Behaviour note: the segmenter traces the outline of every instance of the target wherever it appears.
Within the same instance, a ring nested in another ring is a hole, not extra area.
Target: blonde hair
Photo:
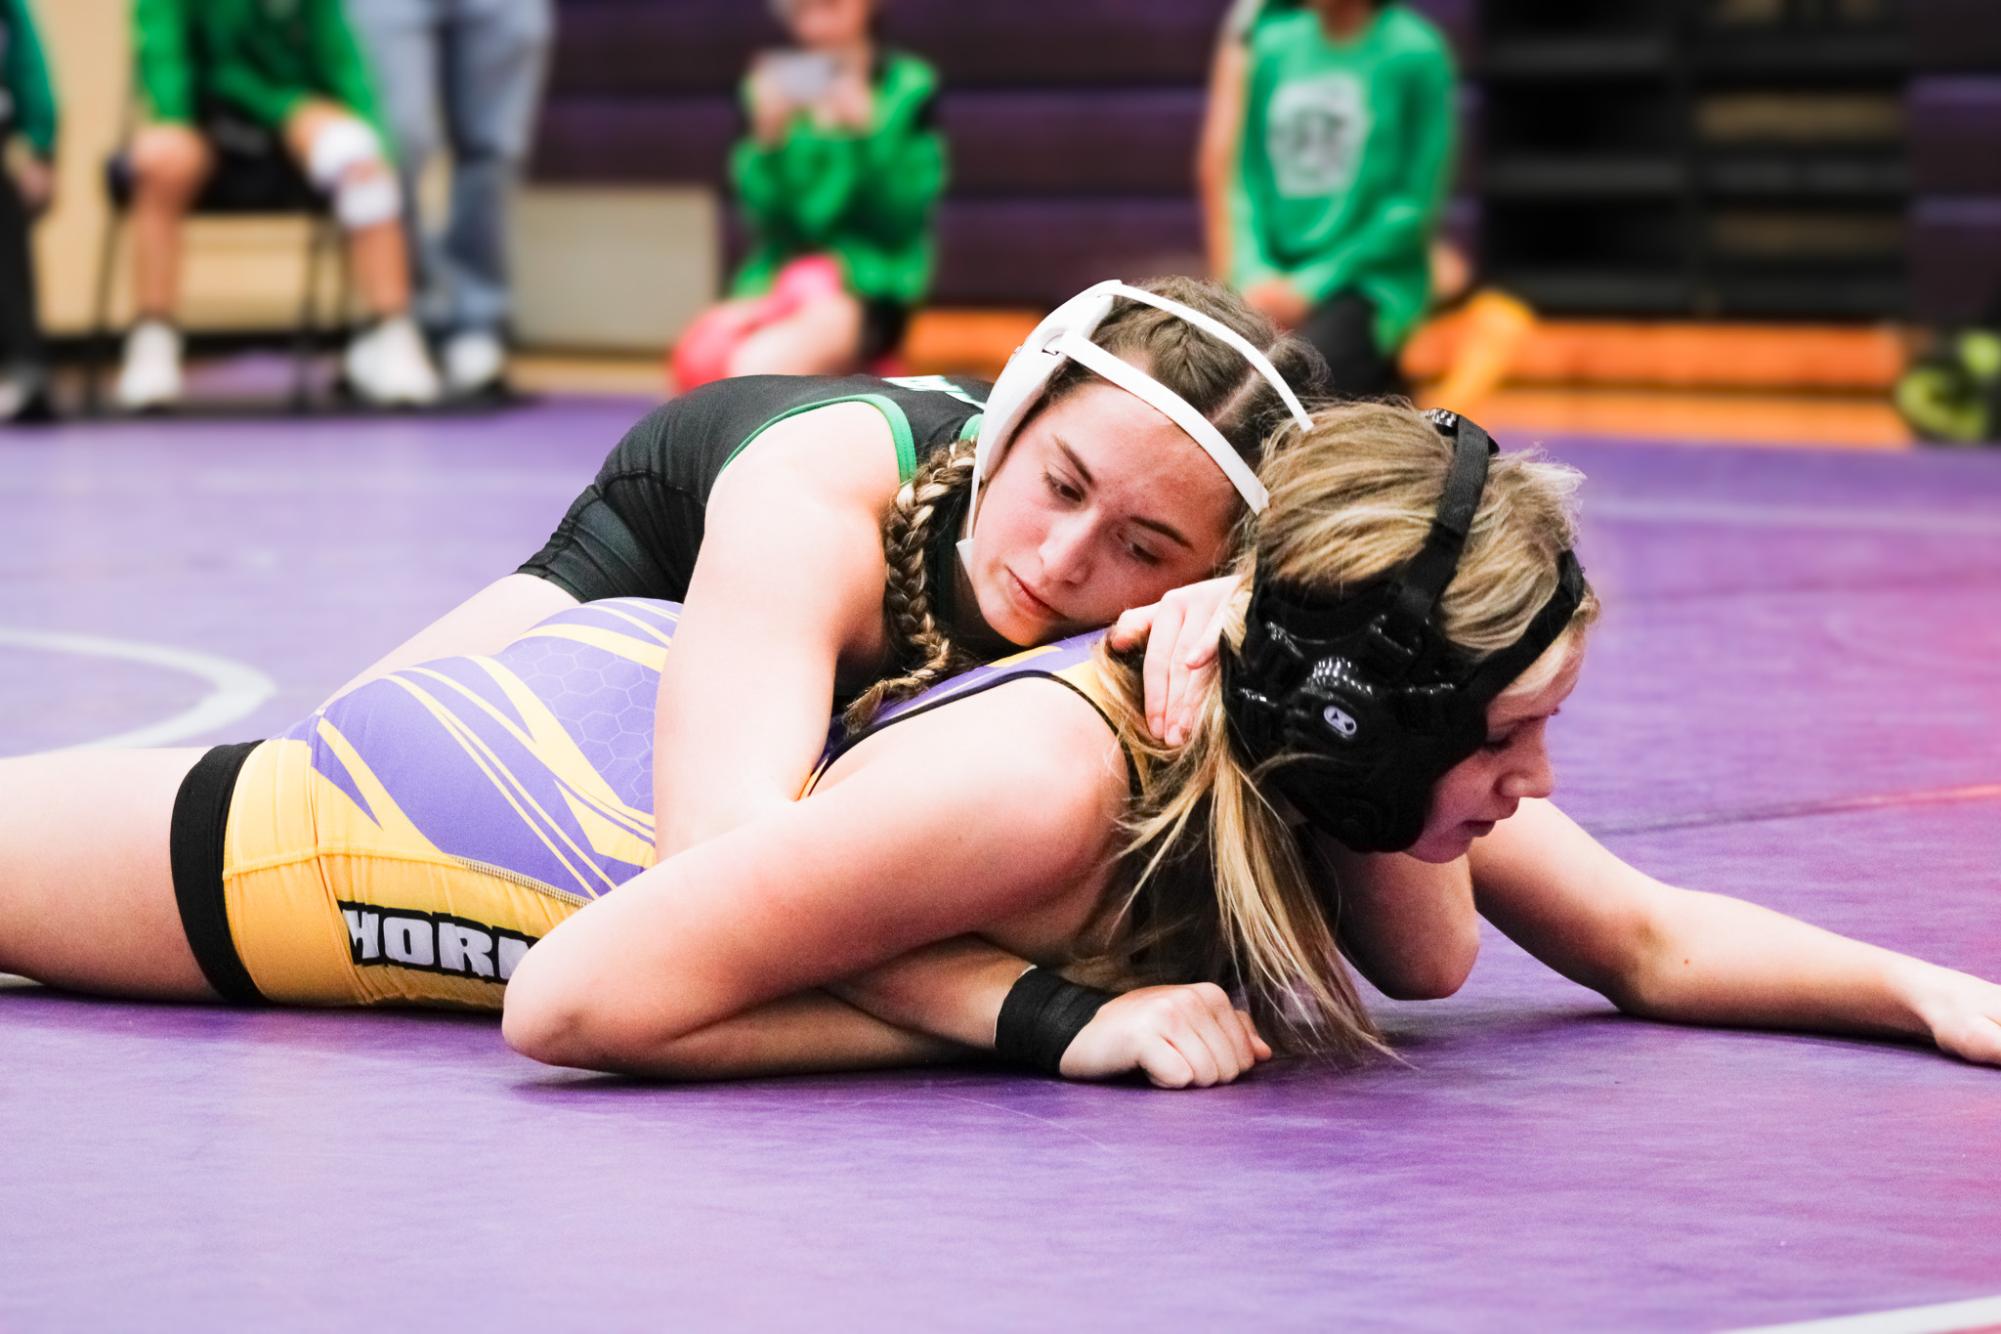
[[[866,725],[882,707],[908,697],[974,663],[953,642],[949,627],[937,613],[930,568],[940,516],[958,511],[952,502],[970,488],[976,442],[965,440],[931,455],[898,495],[884,522],[883,545],[887,566],[883,616],[898,671],[877,682],[848,706],[844,721],[853,730]],[[1273,386],[1235,350],[1170,312],[1122,298],[1093,334],[1093,343],[1140,366],[1211,421],[1236,450],[1255,465],[1263,442],[1286,417],[1286,408]],[[1305,341],[1286,335],[1226,287],[1197,279],[1170,276],[1138,285],[1218,320],[1256,345],[1299,395],[1311,394],[1325,376],[1325,363]],[[1095,378],[1088,369],[1072,361],[1061,368],[1017,433],[1038,413]]]
[[[1073,966],[1075,975],[1103,983],[1210,980],[1241,988],[1262,1031],[1287,1049],[1351,1056],[1387,1049],[1355,990],[1336,941],[1338,899],[1326,901],[1307,872],[1299,841],[1258,786],[1231,740],[1219,684],[1210,690],[1187,744],[1170,751],[1153,739],[1144,719],[1137,665],[1100,649],[1100,665],[1114,685],[1114,723],[1140,775],[1141,795],[1128,824],[1125,887],[1109,897],[1096,937],[1111,943]],[[1286,431],[1269,449],[1260,474],[1272,497],[1236,567],[1331,595],[1381,576],[1413,557],[1431,528],[1451,460],[1451,443],[1408,405],[1357,402],[1318,410],[1311,429]],[[1459,565],[1438,606],[1438,624],[1452,643],[1476,659],[1515,642],[1558,585],[1557,555],[1574,543],[1576,471],[1526,452],[1496,456]],[[1598,611],[1589,590],[1561,637],[1504,694],[1538,689],[1560,669]],[[1243,639],[1241,600],[1225,633],[1227,652]]]

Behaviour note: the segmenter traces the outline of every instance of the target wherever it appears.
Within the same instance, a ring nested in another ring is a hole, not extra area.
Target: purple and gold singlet
[[[505,981],[529,946],[577,908],[641,873],[653,861],[652,755],[657,684],[681,609],[671,602],[614,598],[555,614],[494,656],[451,658],[408,668],[358,687],[252,752],[236,780],[224,837],[223,886],[230,937],[257,990],[269,1000],[298,1004],[424,1003],[498,1008]],[[1031,650],[961,675],[884,712],[869,730],[1020,676],[1057,677],[1093,700],[1100,695],[1090,635]],[[833,737],[805,790],[859,737]]]

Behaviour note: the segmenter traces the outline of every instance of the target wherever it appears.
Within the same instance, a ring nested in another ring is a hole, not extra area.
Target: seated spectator
[[[136,322],[128,337],[116,395],[123,406],[135,410],[169,405],[181,395],[181,340],[173,322],[178,295],[181,220],[203,189],[220,155],[264,156],[282,148],[326,196],[348,237],[355,282],[373,323],[350,342],[343,361],[347,381],[364,400],[384,405],[414,405],[434,401],[440,389],[421,337],[410,317],[409,265],[401,224],[402,198],[376,111],[375,93],[337,0],[134,0],[139,73],[148,118],[131,144]]]
[[[406,238],[417,263],[419,320],[439,346],[447,390],[458,396],[506,396],[506,336],[512,308],[506,255],[510,197],[530,149],[554,25],[552,0],[345,0],[350,21],[370,56],[394,144],[406,205]],[[450,152],[450,202],[442,227],[426,227],[416,215],[417,186],[441,145]]]
[[[1251,304],[1316,345],[1331,365],[1330,388],[1346,397],[1373,397],[1402,391],[1396,356],[1426,309],[1430,283],[1430,249],[1450,170],[1455,116],[1451,55],[1438,29],[1401,4],[1366,0],[1242,0],[1229,21],[1213,79],[1213,102],[1200,159],[1211,254]]]
[[[26,0],[0,0],[0,422],[45,420],[51,415],[45,355],[38,323],[37,291],[29,231],[31,222],[51,205],[54,191],[53,159],[58,115],[45,60]],[[25,152],[10,153],[16,134],[24,142]]]
[[[752,234],[752,247],[727,300],[692,323],[674,352],[673,375],[682,390],[725,376],[760,373],[839,374],[864,368],[898,347],[911,312],[926,294],[934,261],[933,215],[945,178],[945,148],[932,120],[938,79],[929,64],[911,55],[884,49],[876,41],[877,0],[776,0],[797,46],[759,57],[743,84],[749,131],[730,159],[733,181]]]

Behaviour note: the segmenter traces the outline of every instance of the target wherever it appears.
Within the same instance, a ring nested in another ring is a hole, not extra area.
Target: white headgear
[[[1011,356],[989,394],[977,444],[968,512],[968,542],[977,510],[980,485],[996,466],[1012,437],[1065,362],[1073,360],[1157,409],[1177,424],[1215,462],[1254,513],[1264,510],[1269,498],[1253,469],[1207,418],[1169,388],[1090,340],[1119,297],[1162,309],[1231,346],[1274,388],[1298,426],[1310,427],[1310,418],[1296,395],[1266,357],[1244,337],[1212,317],[1175,301],[1113,279],[1093,286],[1062,304],[1044,318]]]

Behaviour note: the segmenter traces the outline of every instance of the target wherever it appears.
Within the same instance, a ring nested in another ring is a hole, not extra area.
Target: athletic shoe
[[[506,364],[506,350],[500,339],[492,333],[483,331],[466,331],[453,335],[444,346],[445,383],[454,396],[470,397],[500,391],[503,387]]]
[[[178,402],[183,392],[181,334],[171,325],[158,319],[145,319],[134,325],[127,336],[122,367],[114,391],[116,401],[124,410],[136,412],[166,407]]]
[[[347,382],[364,402],[379,406],[424,406],[437,402],[442,389],[419,330],[407,316],[388,317],[350,342],[343,361]]]
[[[18,366],[0,377],[0,423],[15,424],[43,424],[55,419],[46,373],[38,366]]]

